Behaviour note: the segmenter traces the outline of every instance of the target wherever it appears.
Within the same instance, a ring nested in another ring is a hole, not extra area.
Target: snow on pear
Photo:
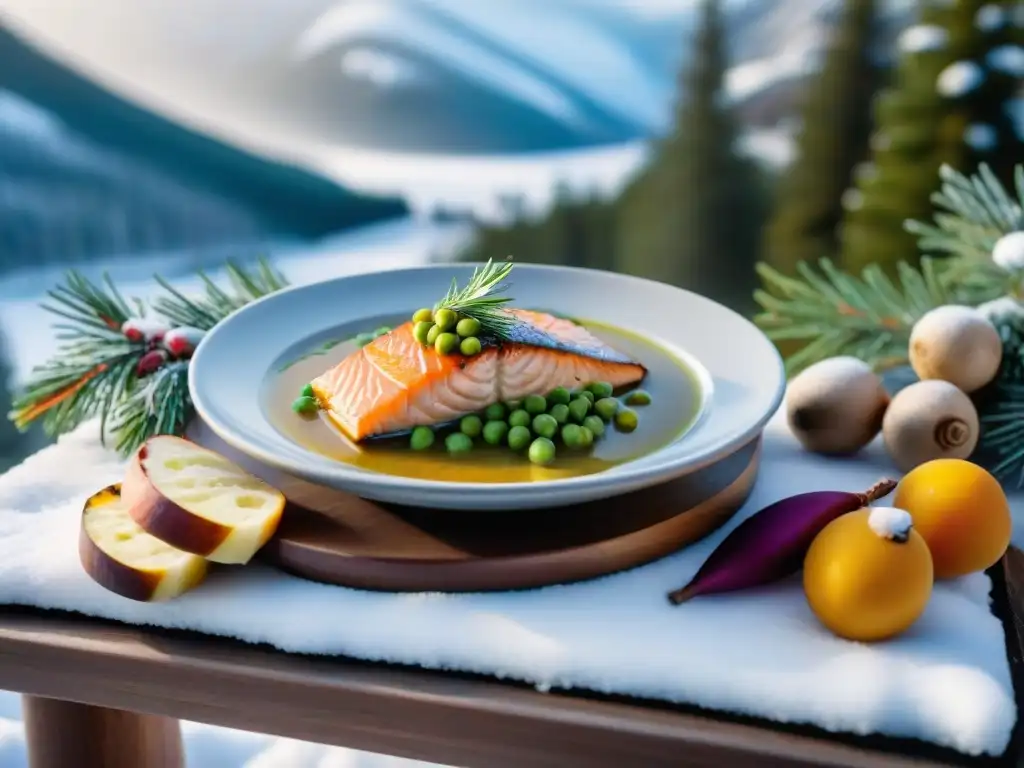
[[[974,62],[968,61],[959,61],[949,65],[939,74],[936,85],[939,93],[945,97],[954,98],[964,96],[979,87],[985,81],[984,71]]]
[[[1015,231],[1002,236],[995,244],[992,251],[992,259],[995,264],[1004,270],[1014,272],[1024,270],[1024,231]]]
[[[892,507],[873,507],[870,512],[868,518],[868,525],[875,534],[883,538],[899,542],[905,541],[909,536],[913,523],[911,515],[904,510]]]

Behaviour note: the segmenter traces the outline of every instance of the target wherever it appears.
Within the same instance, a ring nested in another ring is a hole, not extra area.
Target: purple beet
[[[677,605],[696,596],[742,590],[771,583],[797,572],[801,567],[808,548],[818,533],[839,516],[860,509],[889,494],[897,485],[897,481],[886,479],[878,482],[864,493],[825,491],[803,493],[773,503],[747,519],[729,534],[712,553],[689,584],[668,594],[670,602]]]

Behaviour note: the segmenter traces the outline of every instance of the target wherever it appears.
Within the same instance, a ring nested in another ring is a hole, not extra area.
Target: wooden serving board
[[[748,497],[756,478],[760,455],[760,436],[727,457],[672,482],[609,499],[549,509],[477,512],[406,507],[376,502],[302,480],[265,465],[226,445],[199,421],[189,431],[189,438],[226,456],[284,492],[289,502],[278,532],[260,553],[265,562],[309,580],[359,588],[395,591],[475,591],[529,588],[596,577],[651,562],[702,538],[730,519]]]

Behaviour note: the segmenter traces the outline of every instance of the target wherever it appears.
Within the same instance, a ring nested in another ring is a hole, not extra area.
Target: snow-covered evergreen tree
[[[719,0],[704,0],[690,58],[680,77],[681,94],[671,135],[660,143],[650,166],[627,188],[621,199],[618,259],[622,271],[684,287],[741,309],[747,309],[756,279],[754,269],[758,256],[765,211],[765,184],[755,163],[737,150],[740,126],[725,97],[724,78],[728,67],[727,36]]]
[[[1019,99],[1024,69],[1024,23],[1021,0],[923,0],[918,22],[906,30],[899,39],[899,58],[894,85],[880,93],[875,103],[876,128],[871,140],[873,158],[858,169],[856,183],[842,196],[846,211],[841,230],[842,266],[855,271],[877,261],[889,267],[901,260],[913,261],[917,255],[914,238],[903,229],[905,220],[930,218],[930,197],[939,184],[938,168],[944,163],[963,171],[971,171],[984,161],[1005,181],[1009,181],[1015,165],[1024,161],[1024,140],[1013,121],[1014,98]]]
[[[852,180],[852,170],[868,155],[868,140],[872,125],[870,110],[879,79],[880,69],[872,48],[876,24],[876,0],[844,0],[840,22],[836,29],[821,71],[808,85],[801,113],[801,127],[797,140],[797,157],[780,182],[772,218],[765,235],[765,260],[784,272],[792,272],[799,261],[816,261],[825,256],[834,256],[837,248],[837,229],[843,214],[840,198]]]

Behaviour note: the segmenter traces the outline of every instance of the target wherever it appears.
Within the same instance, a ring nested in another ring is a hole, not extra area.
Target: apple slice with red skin
[[[213,562],[227,564],[243,564],[249,561],[276,531],[285,505],[285,498],[282,493],[224,457],[187,440],[170,435],[150,438],[137,452],[122,483],[122,494],[136,523],[147,532],[177,549],[200,555]]]
[[[133,520],[122,497],[120,485],[112,485],[92,495],[86,502],[82,513],[79,546],[80,560],[85,571],[93,580],[108,590],[129,599],[146,602],[168,600],[179,596],[199,585],[207,575],[208,563],[203,557],[173,548],[142,530]]]

